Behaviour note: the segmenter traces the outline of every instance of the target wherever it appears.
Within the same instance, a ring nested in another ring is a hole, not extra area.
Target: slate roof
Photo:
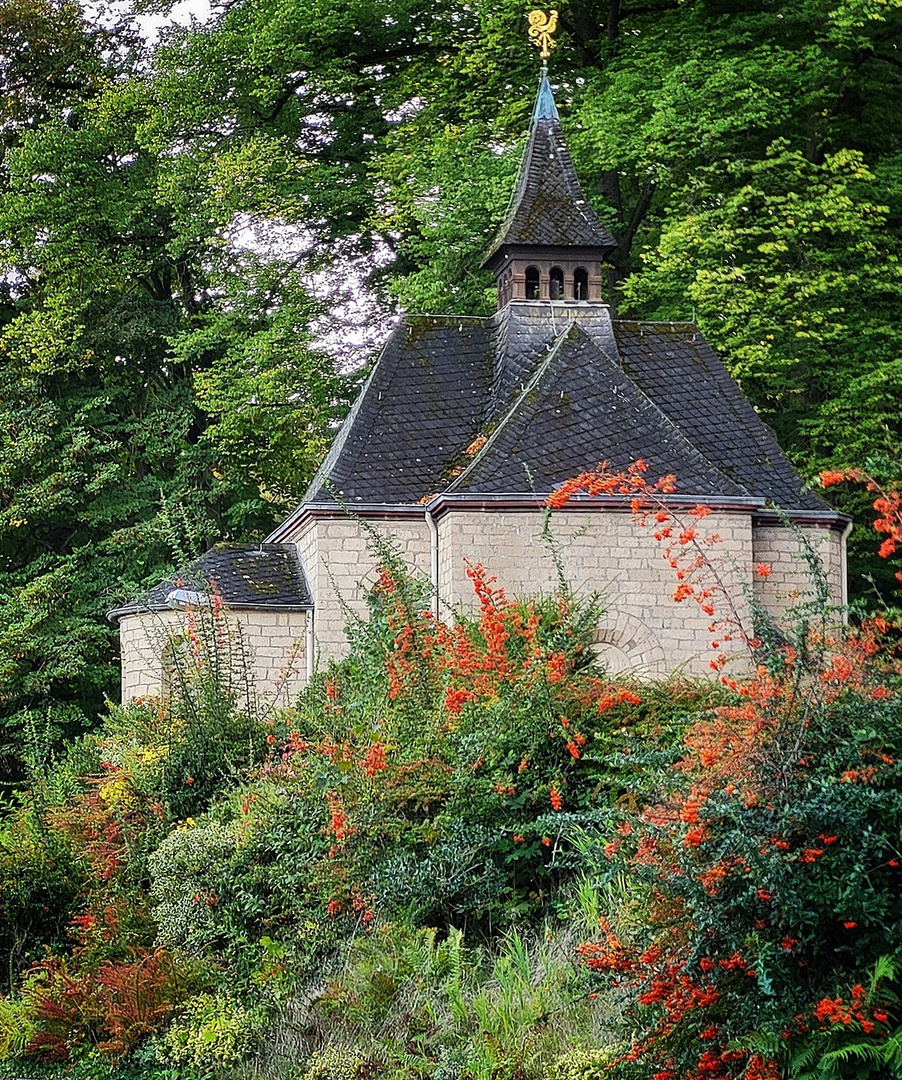
[[[446,486],[459,454],[480,434],[490,402],[493,367],[492,328],[488,319],[418,316],[406,319],[396,327],[305,496],[304,502],[330,502],[337,496],[345,504],[415,502],[431,491]]]
[[[766,427],[694,325],[614,321],[606,304],[578,302],[513,301],[489,319],[471,319],[419,316],[400,322],[307,493],[305,504],[333,502],[330,480],[346,505],[414,505],[442,492],[502,495],[530,491],[546,494],[568,478],[605,460],[620,468],[641,456],[655,475],[675,474],[678,494],[710,499],[715,496],[752,498],[790,510],[829,510],[816,493],[803,491],[801,479]],[[277,529],[272,538],[288,537]]]
[[[190,598],[211,589],[221,596],[226,606],[238,610],[305,610],[314,606],[308,583],[295,545],[288,543],[245,544],[218,544],[202,555],[176,576],[153,587],[143,599],[110,612],[108,618],[114,622],[123,616],[142,611],[161,611],[174,606],[168,601],[172,593],[179,593]]]
[[[779,507],[823,511],[828,505],[814,492],[801,489],[799,475],[779,446],[771,429],[766,426],[709,344],[692,324],[656,324],[615,321],[614,328],[624,372],[678,424],[681,431],[733,481]]]
[[[749,493],[725,476],[688,441],[669,417],[629,379],[618,364],[603,353],[575,321],[566,327],[539,364],[533,376],[489,437],[487,444],[462,475],[448,488],[449,492],[490,493],[527,491],[532,487],[545,494],[580,469],[607,460],[613,468],[623,468],[642,457],[654,476],[673,473],[680,478],[680,488],[701,496],[743,496]]]
[[[778,506],[787,511],[830,511],[817,494],[803,490],[800,477],[712,349],[691,324],[616,322],[603,302],[514,300],[489,319],[409,315],[399,322],[299,507],[270,538],[291,539],[294,521],[306,505],[340,502],[351,507],[410,507],[442,493],[463,496],[545,495],[567,479],[606,460],[617,469],[644,458],[653,477],[674,473],[678,494],[706,499],[735,498]],[[493,250],[517,245],[610,248],[617,246],[585,200],[566,146],[547,76],[543,74],[516,193]]]
[[[618,245],[611,233],[602,225],[581,188],[563,133],[546,75],[543,74],[516,188],[505,220],[483,264],[487,264],[500,248],[514,246],[589,247],[612,253]]]

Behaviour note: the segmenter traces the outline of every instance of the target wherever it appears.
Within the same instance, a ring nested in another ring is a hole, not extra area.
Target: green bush
[[[0,977],[5,988],[14,988],[21,972],[47,949],[59,949],[66,943],[69,922],[75,913],[78,899],[87,878],[87,869],[65,834],[48,826],[38,811],[26,808],[16,812],[0,825]]]
[[[156,1059],[163,1065],[190,1066],[202,1075],[236,1067],[256,1051],[265,1027],[265,1016],[258,1010],[250,1009],[239,1003],[227,993],[197,995],[182,1005],[178,1016],[155,1043]]]
[[[235,855],[236,839],[234,830],[215,822],[206,821],[199,824],[191,822],[179,826],[164,839],[148,861],[152,882],[150,893],[153,904],[152,912],[158,926],[158,944],[199,953],[217,937],[217,930],[213,910],[219,899],[213,885],[221,878],[221,868],[228,865]]]

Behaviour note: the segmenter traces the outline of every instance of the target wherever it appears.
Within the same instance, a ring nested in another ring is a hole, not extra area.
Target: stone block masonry
[[[712,621],[691,598],[678,603],[672,598],[677,584],[674,572],[662,555],[662,544],[654,540],[651,528],[638,525],[627,510],[571,511],[556,511],[551,518],[552,542],[558,547],[564,575],[580,594],[600,593],[606,612],[597,635],[598,648],[613,673],[624,671],[647,677],[663,676],[677,670],[694,675],[710,675],[711,641],[716,637],[707,630]],[[454,511],[447,513],[439,523],[439,590],[443,601],[453,609],[473,606],[473,596],[463,556],[485,565],[510,597],[552,593],[557,584],[557,572],[547,541],[542,539],[543,517],[541,512]],[[702,522],[706,533],[717,533],[722,541],[710,549],[711,562],[730,591],[739,618],[745,626],[750,621],[741,583],[751,581],[752,531],[749,513],[713,513]],[[716,600],[716,616],[726,615],[722,599]],[[726,650],[742,648],[736,640],[722,646]]]
[[[657,677],[680,671],[692,675],[711,675],[711,620],[691,598],[676,604],[673,597],[677,581],[650,529],[637,525],[628,511],[609,508],[576,511],[566,508],[552,514],[552,536],[560,554],[564,574],[580,594],[600,593],[606,610],[596,633],[596,647],[612,673],[627,672],[640,677]],[[347,618],[366,616],[366,592],[376,580],[377,555],[372,550],[372,530],[391,540],[410,567],[428,579],[432,571],[432,538],[424,516],[369,516],[366,523],[340,512],[309,518],[295,538],[316,605],[313,615],[314,668],[347,654]],[[557,571],[547,542],[542,539],[543,511],[450,508],[438,520],[438,593],[443,619],[452,620],[455,612],[475,609],[475,599],[464,561],[481,562],[512,598],[552,593],[557,586]],[[700,532],[719,534],[721,541],[709,549],[712,563],[731,596],[746,631],[752,630],[746,598],[750,589],[777,620],[811,590],[810,574],[798,533],[772,520],[757,522],[748,510],[718,510],[702,520]],[[247,644],[252,677],[260,692],[286,704],[306,682],[307,613],[241,610],[227,613],[229,621]],[[185,613],[165,611],[125,616],[121,623],[123,701],[167,693],[166,649],[185,632]],[[801,532],[820,555],[837,606],[843,601],[844,550],[839,529],[807,524]],[[734,640],[723,647],[737,652],[735,667],[746,660],[741,644]],[[715,617],[727,615],[722,598],[715,599]],[[765,564],[770,572],[765,578],[755,573],[756,564]]]
[[[297,540],[300,554],[316,604],[314,615],[315,662],[319,667],[329,659],[344,656],[347,651],[346,625],[349,617],[363,617],[366,613],[366,592],[375,583],[377,558],[372,551],[372,535],[360,521],[342,514],[334,517],[312,519]],[[429,531],[424,518],[367,521],[367,526],[391,541],[411,568],[428,577],[430,570],[430,542]]]
[[[832,603],[839,608],[844,602],[844,544],[841,532],[836,529],[811,527],[803,527],[797,532],[783,524],[756,525],[753,533],[754,555],[755,563],[769,567],[770,573],[765,577],[756,575],[754,582],[755,593],[765,610],[779,619],[787,610],[811,597],[813,592],[813,584],[806,551],[806,541],[821,564],[829,584]]]
[[[580,593],[601,593],[606,610],[596,636],[598,650],[612,671],[654,678],[679,670],[692,675],[711,675],[711,618],[691,599],[676,603],[673,598],[677,580],[650,528],[637,525],[628,511],[606,508],[593,511],[559,510],[552,515],[552,531],[566,577]],[[543,511],[479,509],[450,509],[438,521],[438,592],[444,619],[476,605],[464,560],[482,563],[511,597],[551,593],[557,585],[557,571],[547,543],[542,539]],[[728,590],[744,630],[752,630],[746,597],[752,588],[777,618],[795,602],[794,597],[811,586],[808,565],[798,556],[798,536],[785,526],[757,525],[748,510],[723,510],[703,518],[701,532],[718,534],[720,542],[709,549],[712,565]],[[315,617],[316,664],[347,654],[345,624],[349,613],[365,615],[365,591],[375,580],[377,560],[370,549],[368,529],[352,518],[339,516],[312,520],[298,538],[299,550],[317,602]],[[367,525],[392,538],[410,567],[429,577],[431,570],[431,541],[425,519],[368,520]],[[843,555],[841,533],[834,529],[803,525],[804,534],[821,553],[836,601],[842,598]],[[737,651],[737,664],[746,660],[742,645],[736,640],[723,647]],[[756,564],[767,563],[772,573],[765,579],[754,573]],[[728,615],[722,598],[716,599],[715,618]]]
[[[306,682],[306,613],[297,611],[240,610],[226,612],[224,616],[228,642],[222,647],[233,650],[236,670],[246,663],[247,675],[257,694],[277,705],[289,704]],[[187,612],[173,611],[135,613],[123,618],[120,625],[120,642],[122,666],[122,702],[126,703],[137,698],[165,697],[169,690],[174,650],[184,650],[188,628]],[[239,670],[235,686],[244,681]]]

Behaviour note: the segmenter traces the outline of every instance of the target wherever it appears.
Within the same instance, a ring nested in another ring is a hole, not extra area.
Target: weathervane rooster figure
[[[543,61],[546,62],[556,44],[552,37],[557,25],[558,13],[557,9],[553,9],[547,14],[541,10],[532,10],[528,16],[529,28],[528,32],[534,43],[540,50],[540,55]]]

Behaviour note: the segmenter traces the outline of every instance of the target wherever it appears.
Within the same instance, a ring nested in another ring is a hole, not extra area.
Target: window
[[[526,269],[525,275],[526,289],[526,300],[538,299],[540,294],[539,285],[539,271],[535,266],[531,266]]]
[[[564,299],[564,274],[560,267],[552,267],[550,273],[550,290],[549,295],[552,300],[560,300]]]
[[[586,300],[588,297],[588,273],[586,269],[582,268],[578,268],[574,271],[573,280],[573,296],[574,300]]]

